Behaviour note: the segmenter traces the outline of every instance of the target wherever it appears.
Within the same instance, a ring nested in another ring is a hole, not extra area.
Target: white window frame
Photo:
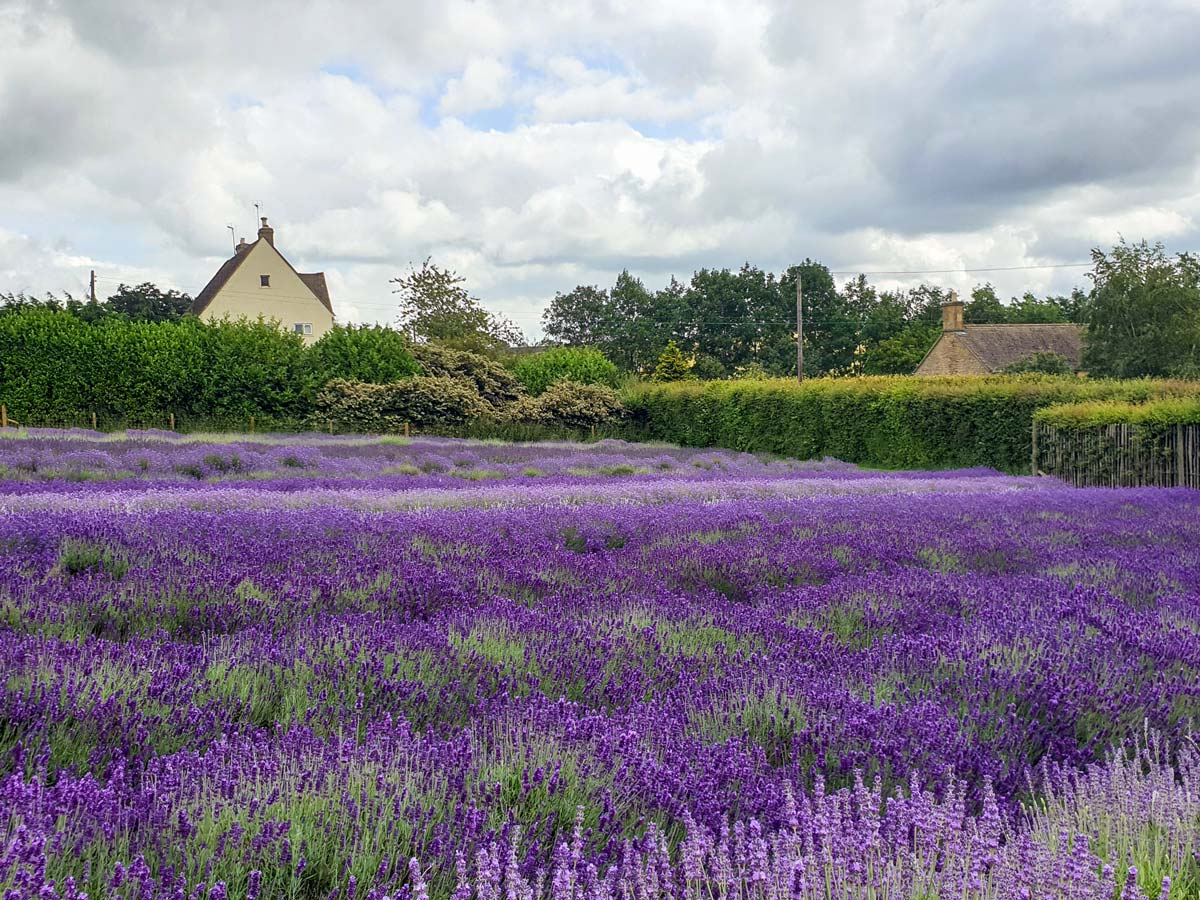
[[[308,336],[313,334],[313,323],[306,323],[296,322],[294,325],[294,333]]]

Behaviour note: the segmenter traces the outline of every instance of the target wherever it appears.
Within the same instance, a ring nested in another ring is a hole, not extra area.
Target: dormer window
[[[270,275],[266,274],[262,274],[260,277],[260,287],[270,287]]]

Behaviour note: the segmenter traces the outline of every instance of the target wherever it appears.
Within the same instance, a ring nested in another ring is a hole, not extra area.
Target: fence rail
[[[1200,490],[1200,424],[1173,425],[1113,424],[1090,427],[1062,427],[1034,422],[1032,438],[1032,467],[1034,473],[1056,476],[1076,486],[1185,486]]]

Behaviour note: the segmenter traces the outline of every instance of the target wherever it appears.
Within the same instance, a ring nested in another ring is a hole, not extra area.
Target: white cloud
[[[449,79],[439,103],[439,109],[444,115],[461,116],[502,106],[506,98],[515,73],[502,62],[493,58],[481,58],[469,61],[460,77]]]
[[[631,3],[615,0],[546,5],[506,0],[363,0],[349,16],[335,0],[162,4],[144,0],[10,0],[0,14],[0,290],[78,290],[92,266],[113,280],[153,279],[196,292],[229,249],[226,223],[252,234],[252,203],[264,202],[282,248],[302,269],[324,268],[343,319],[389,320],[394,306],[387,279],[428,255],[461,271],[484,300],[535,333],[542,304],[577,283],[607,283],[626,265],[656,285],[703,265],[757,264],[775,270],[808,255],[839,269],[953,268],[1077,261],[1120,234],[1194,248],[1200,232],[1200,123],[1191,111],[1200,89],[1200,63],[1191,44],[1200,11],[1182,0],[1123,3],[879,0]],[[989,276],[1004,294],[1082,283],[1073,269],[932,278],[958,288]]]

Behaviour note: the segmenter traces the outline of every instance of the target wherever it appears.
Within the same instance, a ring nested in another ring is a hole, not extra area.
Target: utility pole
[[[796,318],[797,340],[797,382],[802,382],[804,378],[803,351],[803,328],[802,305],[802,275],[797,270],[796,279]]]
[[[92,304],[96,303],[96,277],[94,269],[90,273],[90,300]]]

